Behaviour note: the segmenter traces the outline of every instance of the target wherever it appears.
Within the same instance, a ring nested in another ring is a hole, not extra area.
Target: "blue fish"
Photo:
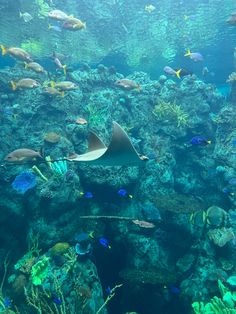
[[[129,194],[128,193],[125,189],[121,188],[118,192],[118,194],[119,196],[133,198],[133,196]]]
[[[55,295],[57,294],[52,294],[52,300],[55,304],[60,305],[62,304],[62,300]]]
[[[76,240],[78,242],[82,242],[88,240],[92,238],[94,239],[94,231],[93,231],[89,233],[81,233],[77,234],[74,236],[74,240]]]
[[[80,192],[80,195],[87,199],[92,199],[94,196],[92,192],[88,191],[86,192]]]
[[[212,143],[211,142],[210,140],[207,140],[207,138],[203,136],[196,136],[192,138],[190,142],[191,142],[192,145],[197,145],[204,146]]]
[[[176,295],[179,295],[180,293],[180,289],[177,287],[171,284],[168,286],[170,292]]]
[[[222,191],[224,194],[228,194],[232,196],[234,195],[234,192],[229,188],[226,187],[222,189]]]
[[[106,248],[111,249],[111,245],[110,245],[108,240],[107,239],[102,237],[102,238],[99,239],[99,243]]]
[[[110,295],[111,294],[111,290],[112,290],[109,285],[105,290],[105,293],[106,291],[107,295]]]

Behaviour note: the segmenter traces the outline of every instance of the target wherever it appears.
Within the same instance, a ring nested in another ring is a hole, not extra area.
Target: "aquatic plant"
[[[33,285],[38,286],[36,285],[41,285],[43,280],[47,277],[49,264],[49,258],[45,256],[35,264],[33,266],[31,271],[32,281]]]
[[[63,176],[67,173],[68,169],[67,162],[66,160],[61,160],[55,161],[51,160],[51,158],[50,156],[46,156],[45,159],[46,160],[48,165],[54,174],[58,176]]]
[[[188,126],[188,122],[189,116],[180,106],[174,103],[167,102],[163,101],[162,101],[156,105],[153,110],[153,113],[157,119],[157,120],[162,121],[170,120],[169,121],[170,123],[174,123],[177,127],[182,128]]]
[[[115,295],[116,294],[116,290],[124,285],[122,284],[117,284],[119,285],[115,285],[111,290],[104,303],[96,312],[96,314],[99,314],[109,302]]]
[[[221,297],[214,296],[210,301],[209,303],[205,304],[202,302],[194,302],[192,303],[192,307],[194,311],[195,314],[236,314],[236,292],[232,292],[225,286],[223,284],[221,280],[218,280],[218,286],[220,291]]]
[[[12,183],[12,185],[13,189],[17,191],[19,193],[23,194],[30,189],[31,189],[36,186],[36,176],[30,171],[24,171],[17,175],[16,177]]]
[[[43,0],[35,0],[35,2],[39,8],[38,12],[38,16],[41,18],[43,18],[47,17],[49,12],[50,12],[51,9],[49,5]]]

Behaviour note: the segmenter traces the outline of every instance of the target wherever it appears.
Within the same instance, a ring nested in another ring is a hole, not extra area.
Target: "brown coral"
[[[135,283],[150,284],[164,284],[176,282],[176,273],[168,271],[169,270],[163,269],[148,269],[150,270],[142,269],[130,269],[128,268],[123,270],[119,273],[120,277],[127,281]]]
[[[228,242],[233,239],[234,239],[235,236],[233,231],[232,228],[217,228],[219,229],[214,229],[209,231],[208,233],[208,237],[214,242],[214,244],[220,247],[223,247]]]
[[[48,142],[49,143],[55,144],[59,142],[61,138],[61,137],[58,133],[54,132],[49,132],[45,134],[44,137],[44,141]]]
[[[192,196],[175,193],[173,193],[168,195],[164,195],[159,193],[156,198],[155,201],[155,205],[160,209],[169,211],[177,213],[190,213],[199,210],[205,209],[202,203],[196,199]]]

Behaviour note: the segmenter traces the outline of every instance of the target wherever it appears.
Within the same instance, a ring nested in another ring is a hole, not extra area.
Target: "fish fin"
[[[180,69],[175,72],[176,75],[180,80],[181,76],[180,78],[180,74],[182,70],[183,69]]]
[[[1,45],[0,46],[0,47],[2,51],[2,55],[6,55],[7,53],[7,48],[5,46]]]
[[[87,28],[86,23],[85,21],[83,24],[83,28],[86,29]]]
[[[68,66],[64,65],[63,66],[63,72],[66,77],[66,67]]]
[[[55,82],[53,81],[51,81],[50,84],[52,88],[55,88]]]
[[[17,88],[17,86],[15,82],[13,81],[9,82],[11,83],[11,87],[14,92]]]
[[[137,87],[138,92],[141,92],[141,85],[139,83]]]
[[[190,49],[187,49],[187,52],[183,55],[186,56],[190,56],[191,54],[191,53]]]
[[[28,65],[25,61],[24,63],[24,68],[27,69],[28,67]]]
[[[64,97],[65,96],[65,92],[63,91],[61,92],[60,93],[61,97]]]
[[[21,18],[23,15],[19,10],[19,17]]]

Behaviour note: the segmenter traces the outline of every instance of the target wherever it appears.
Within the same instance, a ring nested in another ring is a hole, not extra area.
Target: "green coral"
[[[44,255],[43,259],[39,260],[35,265],[33,265],[31,273],[32,279],[33,286],[34,285],[41,285],[44,279],[47,277],[49,265],[49,258],[45,256]]]
[[[35,2],[37,5],[39,9],[38,10],[38,15],[40,18],[44,18],[48,16],[48,14],[50,11],[51,10],[49,5],[43,0],[35,0]]]
[[[222,281],[218,280],[218,286],[221,294],[221,298],[215,296],[211,299],[209,303],[205,304],[202,302],[194,302],[192,303],[192,307],[194,311],[195,314],[236,314],[236,292],[231,292],[228,288],[223,285]]]
[[[36,57],[40,57],[42,55],[43,47],[42,43],[41,42],[36,40],[32,38],[21,43],[21,48],[28,52],[29,53]]]
[[[157,104],[154,108],[153,113],[158,120],[169,120],[169,121],[174,123],[177,127],[182,128],[187,126],[188,124],[188,120],[189,116],[178,104],[162,101],[161,102]]]

